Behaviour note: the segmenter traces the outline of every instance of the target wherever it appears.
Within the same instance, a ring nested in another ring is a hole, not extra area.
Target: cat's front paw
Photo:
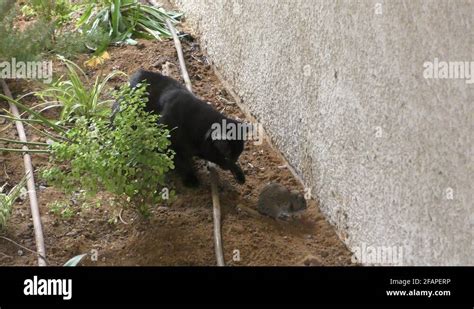
[[[244,184],[245,182],[245,175],[240,167],[236,165],[236,166],[231,169],[231,171],[236,181],[240,184]]]

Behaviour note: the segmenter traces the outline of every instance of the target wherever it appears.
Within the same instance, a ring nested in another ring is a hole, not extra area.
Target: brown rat
[[[285,220],[290,218],[307,209],[306,201],[301,193],[295,190],[291,191],[282,185],[277,183],[270,183],[264,187],[260,194],[257,208],[260,213],[276,219],[280,219]]]

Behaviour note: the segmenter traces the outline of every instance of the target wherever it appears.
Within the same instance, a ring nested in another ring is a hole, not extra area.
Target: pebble
[[[77,233],[77,231],[71,231],[67,233],[66,232],[65,236],[71,236],[71,237],[76,235]]]
[[[23,256],[24,252],[20,249],[21,250],[17,250],[19,251],[17,252],[19,256]]]

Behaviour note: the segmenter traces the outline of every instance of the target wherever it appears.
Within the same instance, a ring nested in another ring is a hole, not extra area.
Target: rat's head
[[[294,213],[298,213],[303,211],[307,209],[307,204],[303,194],[295,190],[294,189],[291,193],[290,207],[290,211]]]

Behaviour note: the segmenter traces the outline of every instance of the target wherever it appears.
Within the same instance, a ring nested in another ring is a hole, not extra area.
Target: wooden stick
[[[225,266],[223,253],[221,231],[221,214],[220,203],[217,184],[218,182],[218,177],[215,164],[211,162],[208,162],[208,169],[210,173],[211,188],[213,207],[214,231],[214,235],[215,251],[217,263],[218,266]],[[175,45],[177,52],[182,75],[186,86],[189,91],[192,92],[192,87],[191,83],[186,67],[183,54],[181,43],[178,37],[175,29],[168,19],[166,22],[169,29],[172,34]]]
[[[221,231],[221,210],[217,184],[218,182],[218,177],[216,169],[214,163],[208,163],[208,168],[210,176],[211,188],[213,207],[214,232],[215,251],[217,263],[218,266],[225,266],[224,258],[223,253]]]
[[[186,67],[183,53],[181,43],[178,37],[175,29],[169,19],[167,19],[166,22],[169,29],[172,34],[175,45],[177,52],[180,66],[183,79],[187,88],[190,92],[193,92],[191,82]]]
[[[30,203],[30,207],[33,220],[34,231],[38,257],[38,266],[46,266],[48,261],[44,258],[46,255],[41,219],[37,199],[32,163],[31,158],[28,152],[29,148],[25,145],[21,148],[25,151],[23,154],[25,173],[28,177],[27,182],[27,186]],[[27,142],[27,139],[22,121],[17,120],[15,122],[18,133],[19,139],[22,142]],[[0,83],[2,86],[4,94],[9,98],[14,99],[6,83],[3,79],[0,79]],[[20,119],[20,114],[16,106],[9,101],[10,111],[16,118]]]

